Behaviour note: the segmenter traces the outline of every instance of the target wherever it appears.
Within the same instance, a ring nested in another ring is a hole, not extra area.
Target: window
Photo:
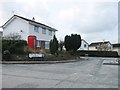
[[[86,47],[86,44],[84,44],[84,47]]]
[[[52,31],[49,30],[49,35],[52,36]]]
[[[39,27],[38,26],[34,26],[34,31],[38,33],[39,33],[38,29]]]
[[[45,49],[49,49],[49,42],[45,42]]]
[[[44,28],[42,28],[42,34],[46,34],[46,29]]]
[[[37,47],[41,47],[41,41],[39,40],[37,40]]]

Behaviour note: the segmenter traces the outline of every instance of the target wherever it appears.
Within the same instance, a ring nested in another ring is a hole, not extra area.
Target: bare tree
[[[97,46],[97,50],[102,51],[106,51],[110,50],[110,46],[109,48],[108,44],[105,44],[104,42],[102,43]]]
[[[18,33],[10,33],[10,34],[4,37],[3,38],[3,39],[12,40],[20,40],[21,39],[21,35]]]

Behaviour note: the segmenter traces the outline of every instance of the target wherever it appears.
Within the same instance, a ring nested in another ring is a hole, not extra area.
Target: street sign
[[[40,58],[44,58],[44,54],[33,53],[29,53],[29,58],[34,58],[35,57]]]

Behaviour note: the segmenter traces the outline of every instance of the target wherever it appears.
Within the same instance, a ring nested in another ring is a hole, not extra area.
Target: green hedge
[[[88,54],[88,56],[95,57],[118,57],[118,53],[115,51],[88,51],[80,50],[76,52],[76,55],[81,56],[85,56],[85,54]]]
[[[24,52],[24,48],[27,44],[27,41],[21,40],[2,40],[2,52],[6,51],[4,50],[10,50],[8,51],[12,54],[23,54]]]

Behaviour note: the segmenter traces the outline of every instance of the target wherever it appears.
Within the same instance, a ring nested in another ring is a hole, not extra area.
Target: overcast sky
[[[109,41],[112,43],[117,43],[118,41],[118,0],[0,0],[0,26],[2,26],[11,16],[15,14],[31,19],[34,17],[36,21],[48,25],[57,29],[58,30],[56,34],[58,40],[64,40],[65,35],[75,34],[76,33],[81,35],[81,38],[85,39],[89,44],[92,42],[97,41],[101,41],[106,40],[104,41]]]

